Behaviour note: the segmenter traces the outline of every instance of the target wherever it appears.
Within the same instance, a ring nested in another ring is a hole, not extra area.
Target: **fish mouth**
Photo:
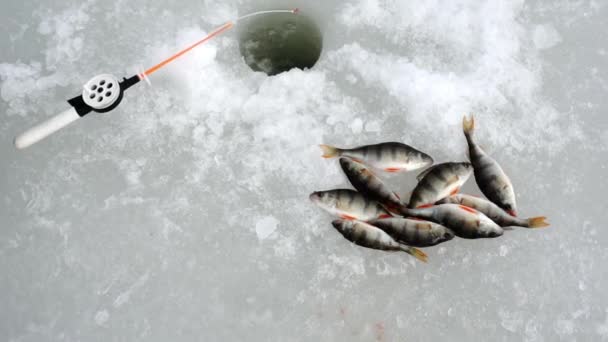
[[[492,231],[488,233],[488,237],[492,238],[499,237],[503,235],[503,232]]]
[[[338,219],[336,219],[332,221],[332,226],[336,228],[338,228],[343,224],[344,220]]]
[[[425,164],[423,167],[426,166],[432,165],[434,163],[434,159],[429,155],[425,155],[427,154],[423,155],[423,160]]]

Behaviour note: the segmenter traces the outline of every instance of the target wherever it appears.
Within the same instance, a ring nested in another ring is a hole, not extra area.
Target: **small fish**
[[[407,253],[424,262],[427,262],[427,255],[416,248],[404,245],[397,242],[389,235],[382,230],[367,223],[355,220],[348,221],[342,220],[334,220],[332,224],[346,239],[360,246],[378,250],[391,251],[402,251]]]
[[[465,116],[463,119],[463,129],[469,148],[469,158],[474,168],[475,180],[483,194],[491,201],[503,209],[512,216],[517,216],[516,211],[516,201],[513,187],[511,181],[497,162],[492,158],[478,145],[473,141],[473,134],[475,126],[474,119],[471,115],[470,119]]]
[[[380,204],[367,198],[361,194],[353,190],[347,189],[338,189],[334,190],[313,192],[309,197],[312,202],[328,212],[346,220],[359,220],[366,221],[371,219],[392,217],[392,215]]]
[[[354,160],[387,172],[393,172],[411,171],[425,167],[433,164],[433,159],[428,155],[406,144],[395,142],[388,142],[379,144],[363,146],[351,149],[342,149],[327,145],[320,145],[324,158],[332,158],[341,156],[348,157]]]
[[[454,232],[456,236],[469,239],[484,238],[491,238],[500,236],[505,232],[502,228],[482,213],[474,209],[465,206],[453,204],[441,204],[425,208],[411,209],[407,209],[407,215],[430,220],[440,224],[448,228]]]
[[[377,219],[368,221],[368,223],[381,229],[397,241],[410,246],[419,247],[424,247],[433,246],[450,240],[454,237],[454,233],[449,229],[443,226],[433,222],[414,219],[396,218]]]
[[[439,201],[438,204],[450,203],[459,204],[478,210],[487,216],[496,223],[502,227],[508,227],[513,226],[529,228],[540,228],[549,226],[544,216],[534,217],[526,219],[522,218],[514,217],[508,214],[502,209],[490,201],[474,196],[462,194],[458,194],[456,195],[450,196]]]
[[[469,179],[473,171],[472,164],[463,162],[449,162],[435,165],[421,173],[417,178],[419,182],[412,193],[408,207],[415,208],[427,205],[432,205],[437,201],[459,191],[461,186]]]
[[[398,195],[393,192],[376,176],[367,168],[363,164],[342,156],[339,161],[343,170],[353,187],[358,190],[361,194],[370,199],[378,202],[383,205],[389,210],[393,212],[399,213],[400,209],[403,205]]]

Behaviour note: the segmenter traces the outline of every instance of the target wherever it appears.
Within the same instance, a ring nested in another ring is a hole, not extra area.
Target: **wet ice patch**
[[[108,320],[110,315],[109,314],[107,310],[101,310],[97,312],[94,318],[95,323],[100,326],[103,326]]]
[[[275,217],[271,216],[267,216],[257,221],[255,228],[257,236],[260,241],[267,239],[274,233],[278,226],[279,222]]]
[[[535,27],[532,38],[535,45],[538,49],[546,49],[551,48],[560,43],[562,39],[560,35],[557,31],[553,26],[549,24],[539,25]]]

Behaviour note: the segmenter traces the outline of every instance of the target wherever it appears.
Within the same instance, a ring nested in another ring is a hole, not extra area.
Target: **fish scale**
[[[323,151],[323,158],[331,158],[343,156],[363,163],[369,166],[389,172],[411,171],[422,168],[432,164],[433,160],[430,156],[406,144],[395,142],[388,142],[372,145],[367,145],[350,149],[342,149],[327,145],[320,145]]]
[[[458,194],[446,198],[439,201],[438,204],[450,203],[459,204],[476,209],[484,214],[500,226],[505,227],[513,226],[529,228],[538,228],[545,227],[549,225],[546,221],[546,217],[542,216],[529,218],[525,219],[511,216],[495,204],[490,201],[470,195]]]
[[[468,180],[472,173],[472,167],[470,163],[461,163],[449,162],[436,165],[420,174],[418,177],[419,181],[412,193],[408,206],[410,208],[415,208],[426,205],[430,205],[443,198],[449,196],[452,192],[456,191]]]
[[[457,236],[469,239],[498,237],[502,235],[504,230],[490,219],[482,213],[476,210],[465,206],[453,204],[441,204],[426,208],[407,209],[404,215],[430,220],[439,224],[453,231]]]
[[[510,180],[500,165],[483,150],[473,139],[475,124],[473,116],[469,119],[465,116],[463,119],[463,130],[469,149],[469,158],[474,169],[475,180],[483,194],[491,201],[511,215],[516,217],[516,201],[513,187]]]
[[[333,190],[313,192],[309,197],[312,202],[330,213],[345,219],[356,219],[366,221],[372,219],[393,216],[379,203],[369,199],[356,191],[349,189],[337,189]]]
[[[376,201],[385,206],[388,210],[392,210],[398,212],[403,205],[398,196],[387,187],[381,179],[377,177],[368,169],[364,165],[360,163],[345,157],[341,157],[339,161],[342,169],[352,185],[356,189],[367,198]]]
[[[454,236],[453,232],[447,228],[436,223],[425,221],[402,218],[396,218],[377,219],[369,221],[370,224],[381,229],[392,237],[397,241],[415,247],[424,247],[433,246],[443,242],[451,240]]]
[[[372,249],[387,251],[401,251],[407,253],[424,262],[428,261],[425,253],[416,248],[399,243],[388,234],[379,228],[365,222],[354,220],[334,220],[332,224],[346,239],[360,246]]]

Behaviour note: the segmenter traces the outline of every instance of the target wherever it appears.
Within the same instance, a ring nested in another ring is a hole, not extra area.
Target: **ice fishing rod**
[[[250,17],[273,13],[288,13],[297,14],[300,10],[277,10],[259,11],[242,16],[233,21],[229,21],[217,28],[202,39],[187,47],[143,72],[120,81],[114,76],[110,74],[101,74],[94,77],[84,84],[81,94],[67,101],[72,107],[31,128],[15,138],[14,143],[17,149],[24,149],[38,142],[70,124],[80,118],[92,112],[105,113],[112,111],[121,103],[125,91],[142,80],[149,82],[149,76],[200,45],[232,28],[240,21]]]

